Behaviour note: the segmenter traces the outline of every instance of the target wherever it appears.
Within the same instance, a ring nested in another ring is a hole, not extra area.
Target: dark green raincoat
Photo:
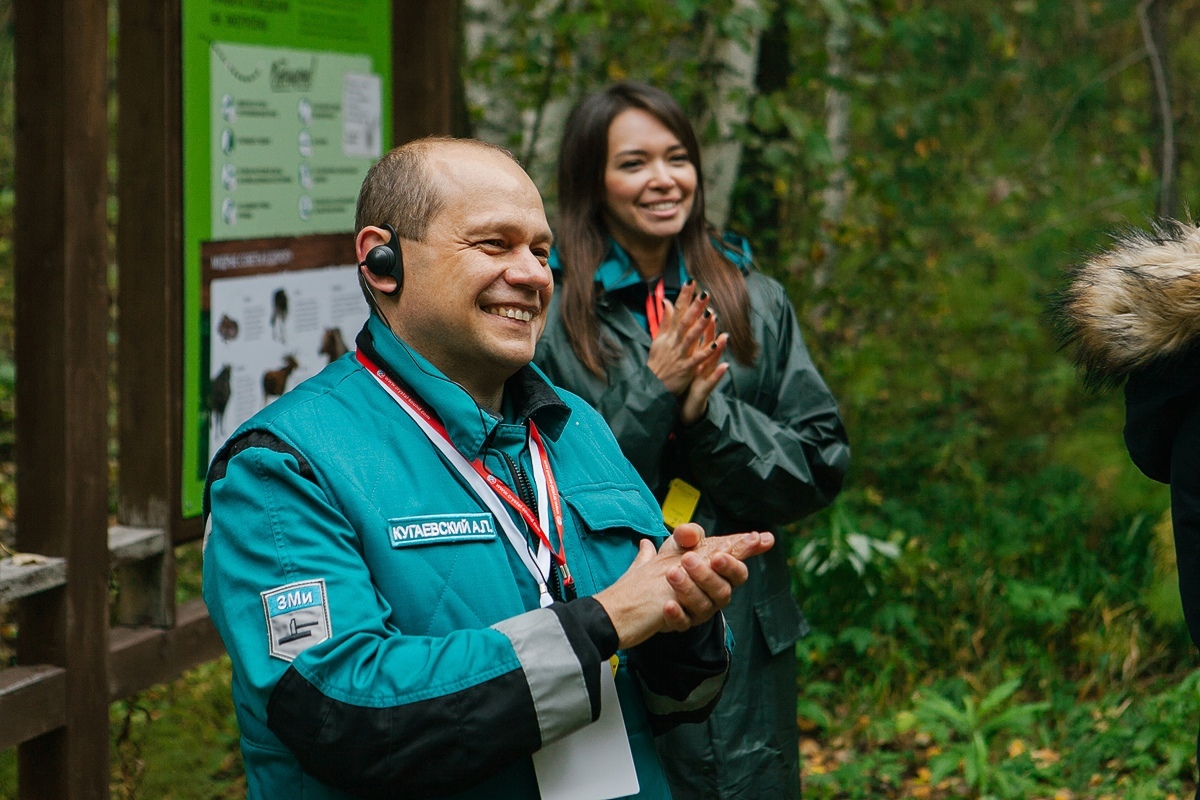
[[[599,328],[619,355],[608,367],[606,382],[588,371],[576,357],[560,320],[557,293],[534,361],[555,383],[577,394],[598,409],[611,426],[622,449],[661,502],[672,478],[680,477],[702,492],[693,519],[712,536],[747,530],[775,530],[829,504],[839,490],[851,454],[835,401],[810,359],[792,306],[782,285],[752,270],[745,240],[728,237],[724,243],[726,255],[743,270],[749,290],[752,332],[761,350],[755,364],[745,366],[729,355],[730,371],[710,397],[706,417],[686,429],[678,422],[679,404],[647,366],[650,337],[642,310],[648,289],[621,248],[614,243],[596,275],[605,291],[597,305]],[[724,613],[735,638],[733,665],[722,699],[707,722],[681,726],[657,740],[659,751],[677,800],[738,800],[748,798],[794,798],[799,796],[795,645],[807,625],[791,593],[787,560],[791,543],[781,539],[770,552],[749,562],[750,578]],[[681,257],[663,276],[669,298],[687,276]]]

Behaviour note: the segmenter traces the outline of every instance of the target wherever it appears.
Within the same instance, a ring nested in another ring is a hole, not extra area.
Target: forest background
[[[1200,715],[1200,672],[1181,619],[1166,490],[1137,473],[1123,448],[1121,392],[1088,392],[1057,343],[1045,310],[1069,269],[1128,225],[1145,226],[1158,214],[1182,216],[1198,196],[1200,101],[1200,0],[462,0],[462,127],[514,149],[543,189],[553,218],[555,149],[564,114],[582,93],[628,76],[671,90],[693,118],[704,142],[711,220],[751,239],[758,268],[786,284],[803,321],[810,351],[839,400],[852,441],[854,461],[843,492],[832,507],[787,530],[796,590],[814,631],[797,646],[805,797],[1183,798],[1195,791],[1195,737]],[[237,798],[245,793],[226,660],[221,660],[112,707],[114,798]],[[12,519],[13,297],[11,252],[13,145],[11,2],[0,2],[0,513]],[[197,591],[197,553],[181,552],[181,593]],[[15,796],[15,758],[0,752],[0,798]],[[0,617],[0,659],[16,630]]]

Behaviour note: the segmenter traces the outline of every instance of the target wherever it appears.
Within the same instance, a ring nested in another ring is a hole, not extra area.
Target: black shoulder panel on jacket
[[[315,482],[315,475],[310,465],[301,453],[271,433],[260,430],[250,430],[238,436],[223,446],[209,468],[203,495],[202,518],[207,520],[210,508],[210,494],[212,484],[224,478],[230,459],[247,449],[259,447],[291,455],[297,460],[301,476],[310,481]]]

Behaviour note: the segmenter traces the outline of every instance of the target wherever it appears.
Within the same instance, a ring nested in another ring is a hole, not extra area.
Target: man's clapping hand
[[[748,573],[744,560],[766,552],[774,545],[774,536],[768,532],[749,532],[706,538],[700,525],[687,523],[679,526],[657,551],[649,540],[642,540],[637,558],[617,582],[594,596],[606,611],[618,634],[621,648],[634,646],[660,632],[684,630],[707,621],[729,603],[734,589],[746,581]]]

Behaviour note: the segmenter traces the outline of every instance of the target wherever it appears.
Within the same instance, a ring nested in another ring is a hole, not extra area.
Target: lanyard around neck
[[[492,512],[527,569],[538,583],[541,606],[546,606],[553,602],[546,585],[552,556],[559,569],[565,596],[573,586],[573,579],[567,566],[563,533],[563,517],[561,500],[546,451],[535,423],[530,419],[528,442],[531,454],[542,469],[533,471],[537,491],[539,515],[535,515],[513,490],[489,470],[480,459],[469,461],[455,448],[444,425],[412,395],[372,362],[361,349],[356,351],[356,358],[381,386],[416,423],[444,457],[464,477],[480,499]],[[525,538],[497,500],[502,500],[515,510],[538,539],[537,562],[532,558]],[[553,516],[560,548],[555,551],[546,532],[548,507]]]
[[[665,313],[665,285],[664,280],[660,278],[656,282],[655,288],[647,293],[646,304],[646,312],[649,331],[652,339],[656,337]]]

